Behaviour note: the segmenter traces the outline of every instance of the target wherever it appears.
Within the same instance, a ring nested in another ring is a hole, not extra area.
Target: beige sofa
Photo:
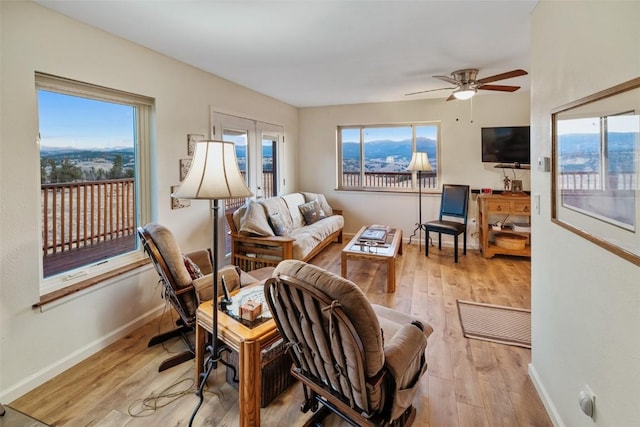
[[[232,262],[246,272],[267,266],[275,266],[284,259],[293,259],[308,261],[333,241],[342,242],[342,234],[344,222],[341,211],[331,208],[323,194],[301,192],[255,201],[251,200],[234,212],[226,214],[229,226],[232,250]]]

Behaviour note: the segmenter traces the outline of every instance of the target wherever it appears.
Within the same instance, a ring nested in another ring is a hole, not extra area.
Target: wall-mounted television
[[[510,127],[485,127],[481,129],[482,153],[482,162],[508,163],[519,164],[530,164],[530,126],[512,126]]]

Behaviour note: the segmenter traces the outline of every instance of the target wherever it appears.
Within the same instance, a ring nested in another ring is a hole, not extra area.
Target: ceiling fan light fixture
[[[461,100],[467,100],[474,96],[476,93],[477,89],[471,87],[464,85],[466,86],[463,86],[459,89],[453,92],[453,95],[456,99]]]

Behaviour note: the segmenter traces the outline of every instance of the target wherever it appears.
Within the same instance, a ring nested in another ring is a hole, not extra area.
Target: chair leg
[[[429,252],[429,231],[427,230],[425,230],[425,256],[429,257],[428,256]]]
[[[458,263],[458,245],[459,235],[454,235],[454,262],[457,263]]]
[[[466,230],[463,234],[463,254],[466,255],[467,245],[467,235]]]
[[[443,249],[441,247],[442,238],[440,237],[442,237],[442,233],[438,233],[438,246],[439,250]]]

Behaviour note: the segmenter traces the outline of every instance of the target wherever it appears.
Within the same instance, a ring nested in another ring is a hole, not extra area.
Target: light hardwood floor
[[[435,328],[428,344],[428,370],[421,383],[415,402],[417,413],[416,426],[446,427],[465,426],[552,426],[527,373],[531,350],[467,339],[462,336],[456,304],[456,298],[530,309],[530,261],[524,258],[498,257],[487,261],[472,249],[454,265],[452,248],[432,249],[427,259],[415,243],[404,246],[404,255],[397,260],[397,291],[391,294],[385,293],[386,273],[384,265],[350,261],[349,278],[360,286],[371,300],[426,319]],[[193,387],[194,362],[190,361],[161,373],[156,372],[158,364],[172,352],[179,352],[185,345],[176,339],[164,346],[146,347],[147,340],[161,329],[170,328],[170,319],[166,316],[150,323],[13,402],[9,405],[47,423],[60,426],[186,426],[198,399],[193,393],[149,400],[145,417],[131,416],[141,410],[141,400],[160,394],[176,393]],[[226,383],[224,368],[219,368],[209,379],[205,401],[194,422],[194,426],[236,426],[238,422],[237,392]],[[302,398],[301,386],[295,383],[261,412],[262,426],[299,426],[308,418],[309,414],[302,414],[299,409]],[[311,262],[340,275],[341,244],[332,244]],[[335,418],[328,419],[327,426],[344,425]]]

